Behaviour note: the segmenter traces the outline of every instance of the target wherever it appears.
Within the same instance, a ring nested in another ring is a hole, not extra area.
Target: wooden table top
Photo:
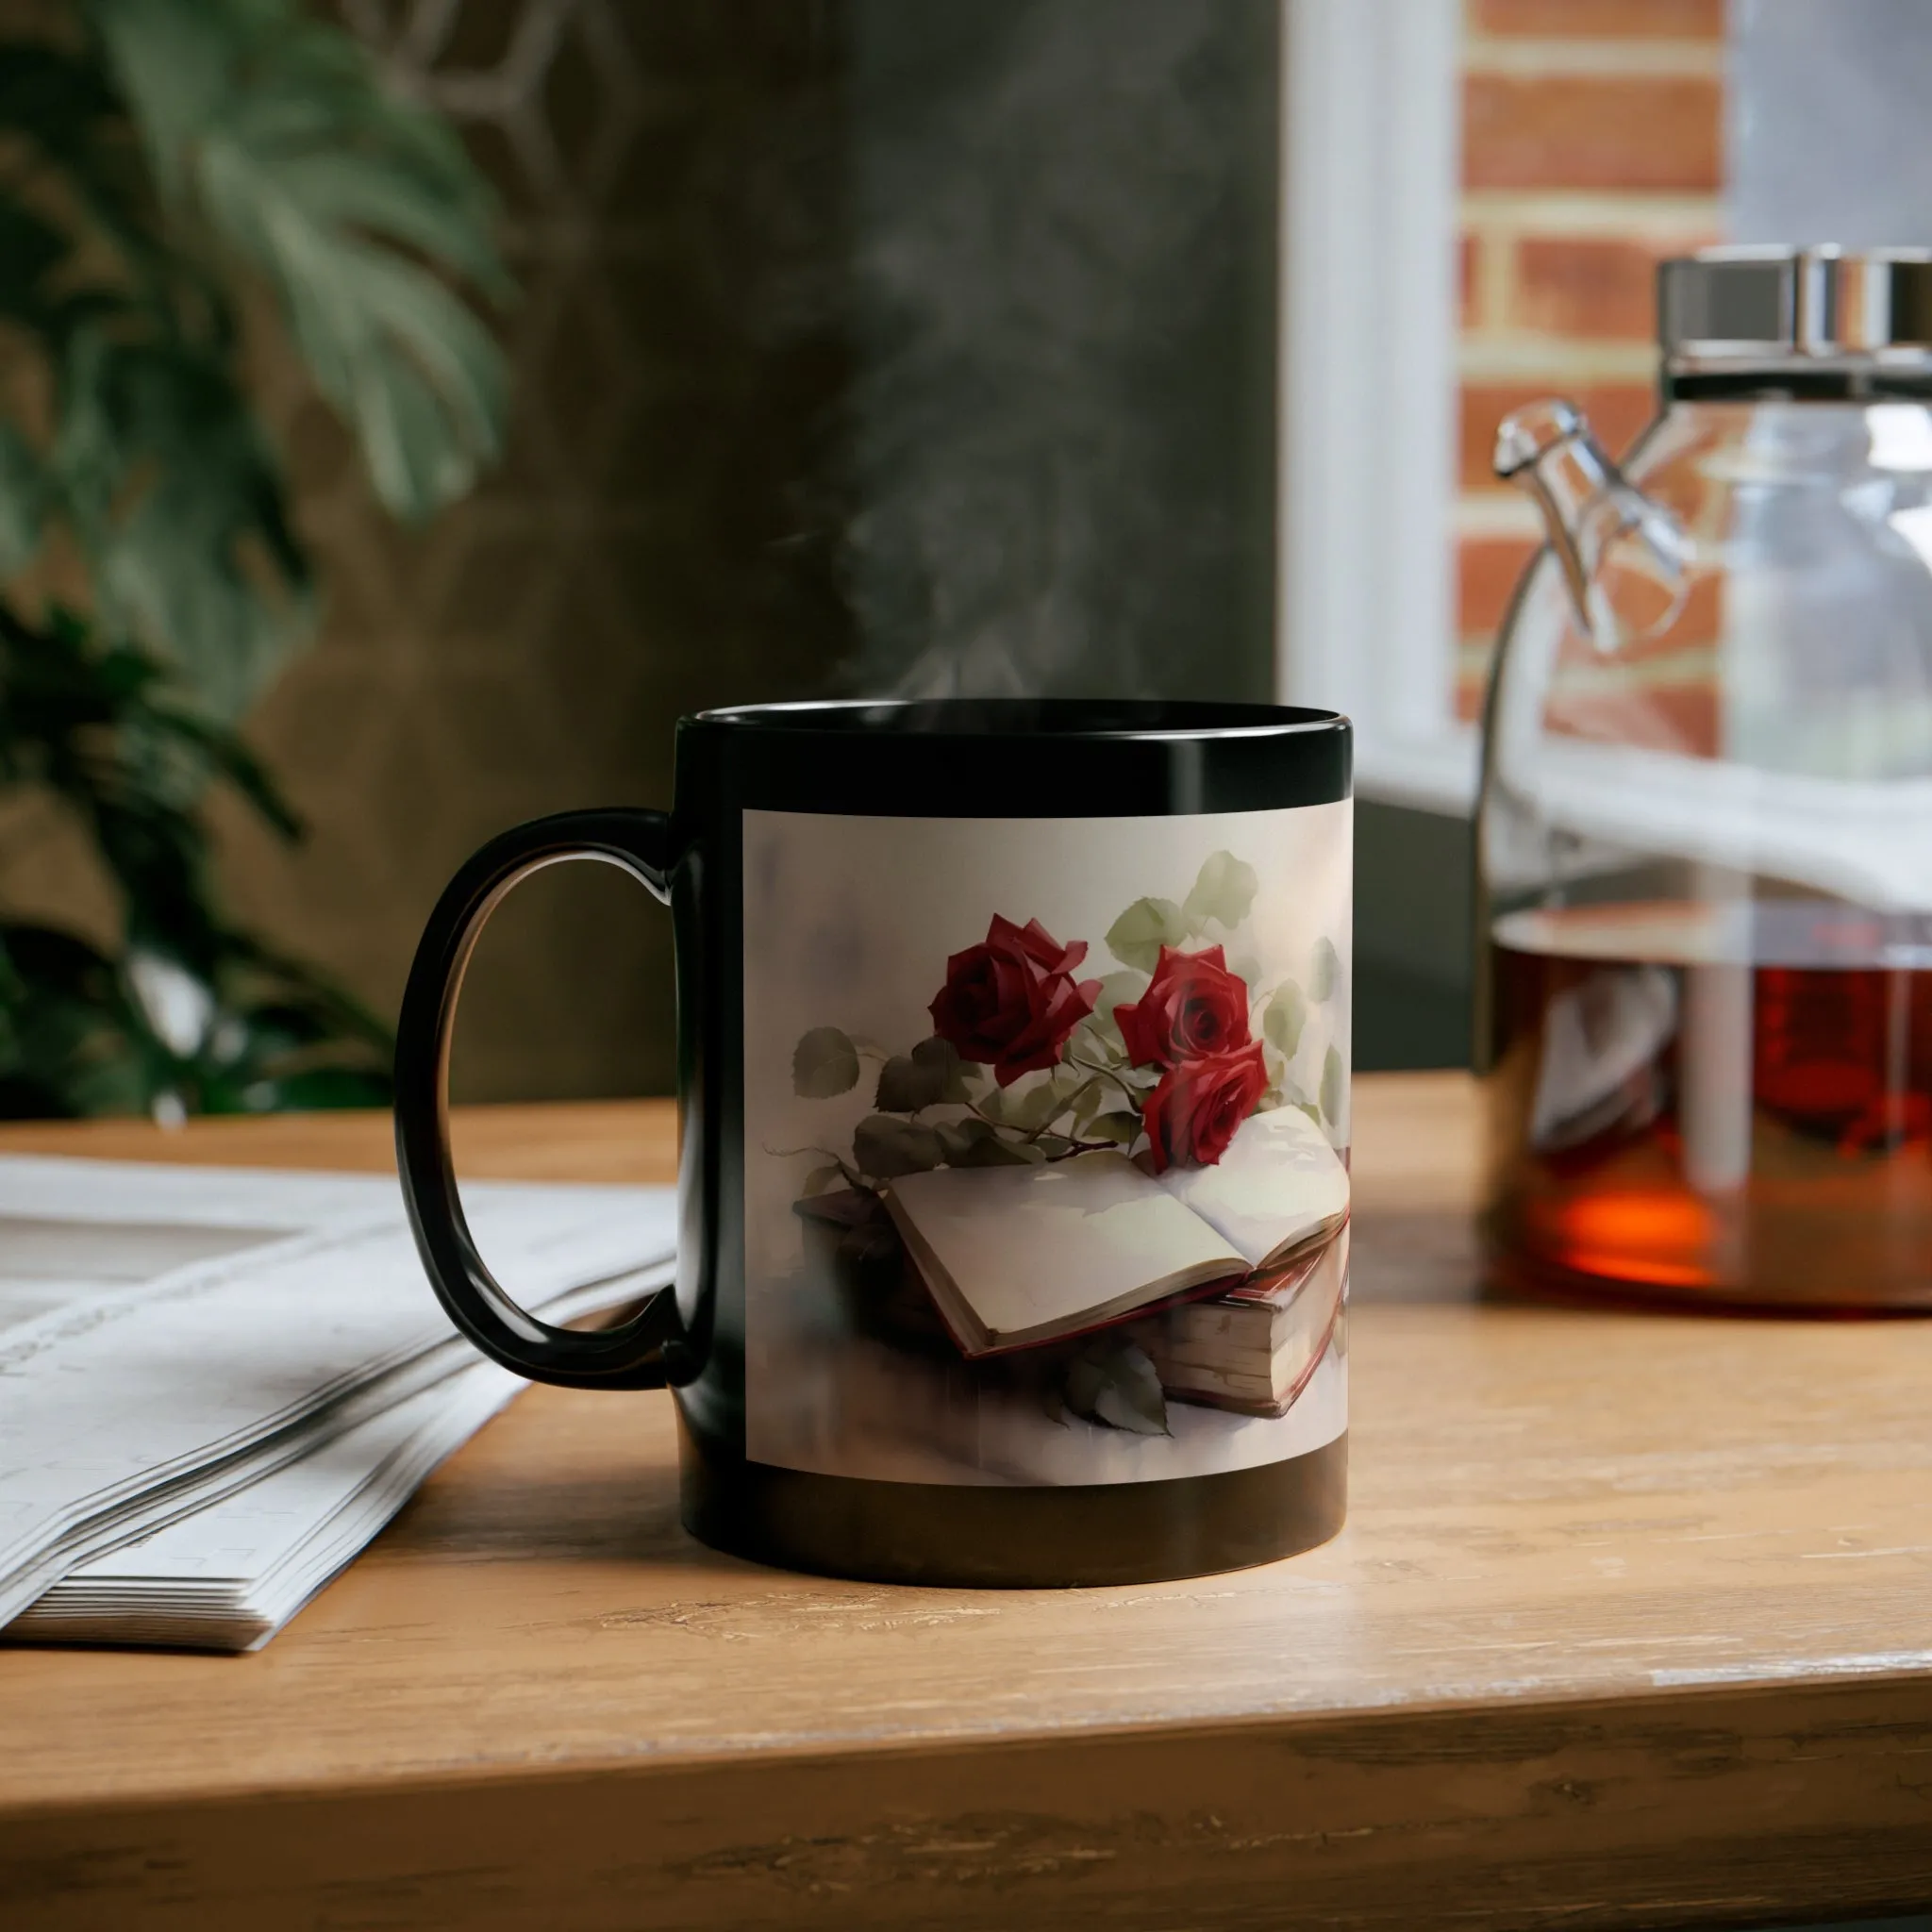
[[[1459,1075],[1359,1079],[1350,1524],[1332,1545],[1278,1565],[1191,1582],[1070,1592],[905,1590],[792,1576],[709,1553],[679,1530],[669,1398],[532,1391],[447,1465],[372,1550],[258,1657],[0,1651],[0,1923],[12,1927],[910,1925],[1646,1925],[1905,1911],[1932,1900],[1932,1324],[1717,1320],[1484,1305],[1474,1296],[1474,1094]],[[473,1110],[458,1141],[465,1172],[500,1176],[668,1179],[675,1127],[665,1103]],[[0,1129],[0,1149],[359,1168],[388,1165],[386,1123],[342,1116],[157,1129],[120,1124]]]

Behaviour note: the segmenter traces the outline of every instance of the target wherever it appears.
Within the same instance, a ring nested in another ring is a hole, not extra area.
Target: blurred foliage
[[[225,1109],[371,1102],[385,1093],[389,1048],[383,1026],[299,964],[275,955],[222,915],[197,808],[210,780],[233,786],[272,826],[292,838],[297,825],[232,726],[314,623],[316,592],[275,450],[249,405],[241,305],[251,285],[269,296],[314,387],[352,432],[375,493],[399,518],[424,519],[465,492],[498,453],[507,399],[501,353],[452,280],[491,299],[507,295],[487,192],[452,131],[432,113],[386,91],[362,47],[290,0],[74,0],[39,36],[0,43],[0,790],[39,787],[78,818],[121,897],[124,938],[111,955],[60,931],[0,921],[0,1113]]]
[[[276,828],[293,835],[293,817],[236,735],[186,708],[155,659],[129,646],[98,647],[77,616],[56,605],[43,630],[34,631],[0,607],[0,783],[42,786],[79,817],[127,907],[125,949],[112,958],[68,932],[0,919],[0,1114],[213,1110],[378,1104],[387,1096],[389,1041],[383,1024],[299,964],[279,957],[221,918],[208,884],[205,836],[191,806],[211,778],[232,785]]]

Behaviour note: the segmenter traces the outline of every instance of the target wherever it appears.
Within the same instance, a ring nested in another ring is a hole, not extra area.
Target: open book
[[[1279,1417],[1292,1406],[1328,1348],[1341,1316],[1348,1277],[1348,1230],[1345,1226],[1278,1272],[1254,1276],[1224,1292],[1167,1308],[1137,1324],[1132,1333],[1151,1359],[1165,1393],[1174,1399],[1256,1415]]]
[[[1271,1273],[1331,1237],[1348,1213],[1348,1173],[1318,1126],[1297,1108],[1283,1108],[1248,1119],[1218,1165],[1150,1175],[1119,1152],[1098,1152],[1041,1166],[934,1170],[892,1181],[884,1203],[962,1354],[976,1357],[1065,1339],[1195,1293]]]

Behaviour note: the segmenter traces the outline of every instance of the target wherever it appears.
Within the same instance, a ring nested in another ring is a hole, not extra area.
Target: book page
[[[1253,1116],[1243,1123],[1217,1166],[1170,1170],[1158,1177],[1158,1184],[1228,1241],[1250,1267],[1258,1267],[1274,1255],[1288,1251],[1347,1209],[1350,1190],[1346,1169],[1320,1127],[1297,1108],[1290,1107]]]
[[[1045,1166],[935,1170],[893,1182],[888,1203],[914,1246],[926,1248],[994,1344],[1076,1331],[1117,1312],[1225,1273],[1245,1272],[1241,1257],[1209,1226],[1118,1153],[1096,1153]]]

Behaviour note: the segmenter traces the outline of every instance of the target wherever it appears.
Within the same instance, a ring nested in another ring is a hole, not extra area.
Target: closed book
[[[1348,1275],[1349,1231],[1344,1224],[1272,1273],[1259,1274],[1207,1298],[1173,1307],[1135,1325],[1134,1337],[1152,1360],[1165,1393],[1173,1399],[1261,1416],[1283,1415],[1301,1393],[1328,1347],[1341,1317]]]

